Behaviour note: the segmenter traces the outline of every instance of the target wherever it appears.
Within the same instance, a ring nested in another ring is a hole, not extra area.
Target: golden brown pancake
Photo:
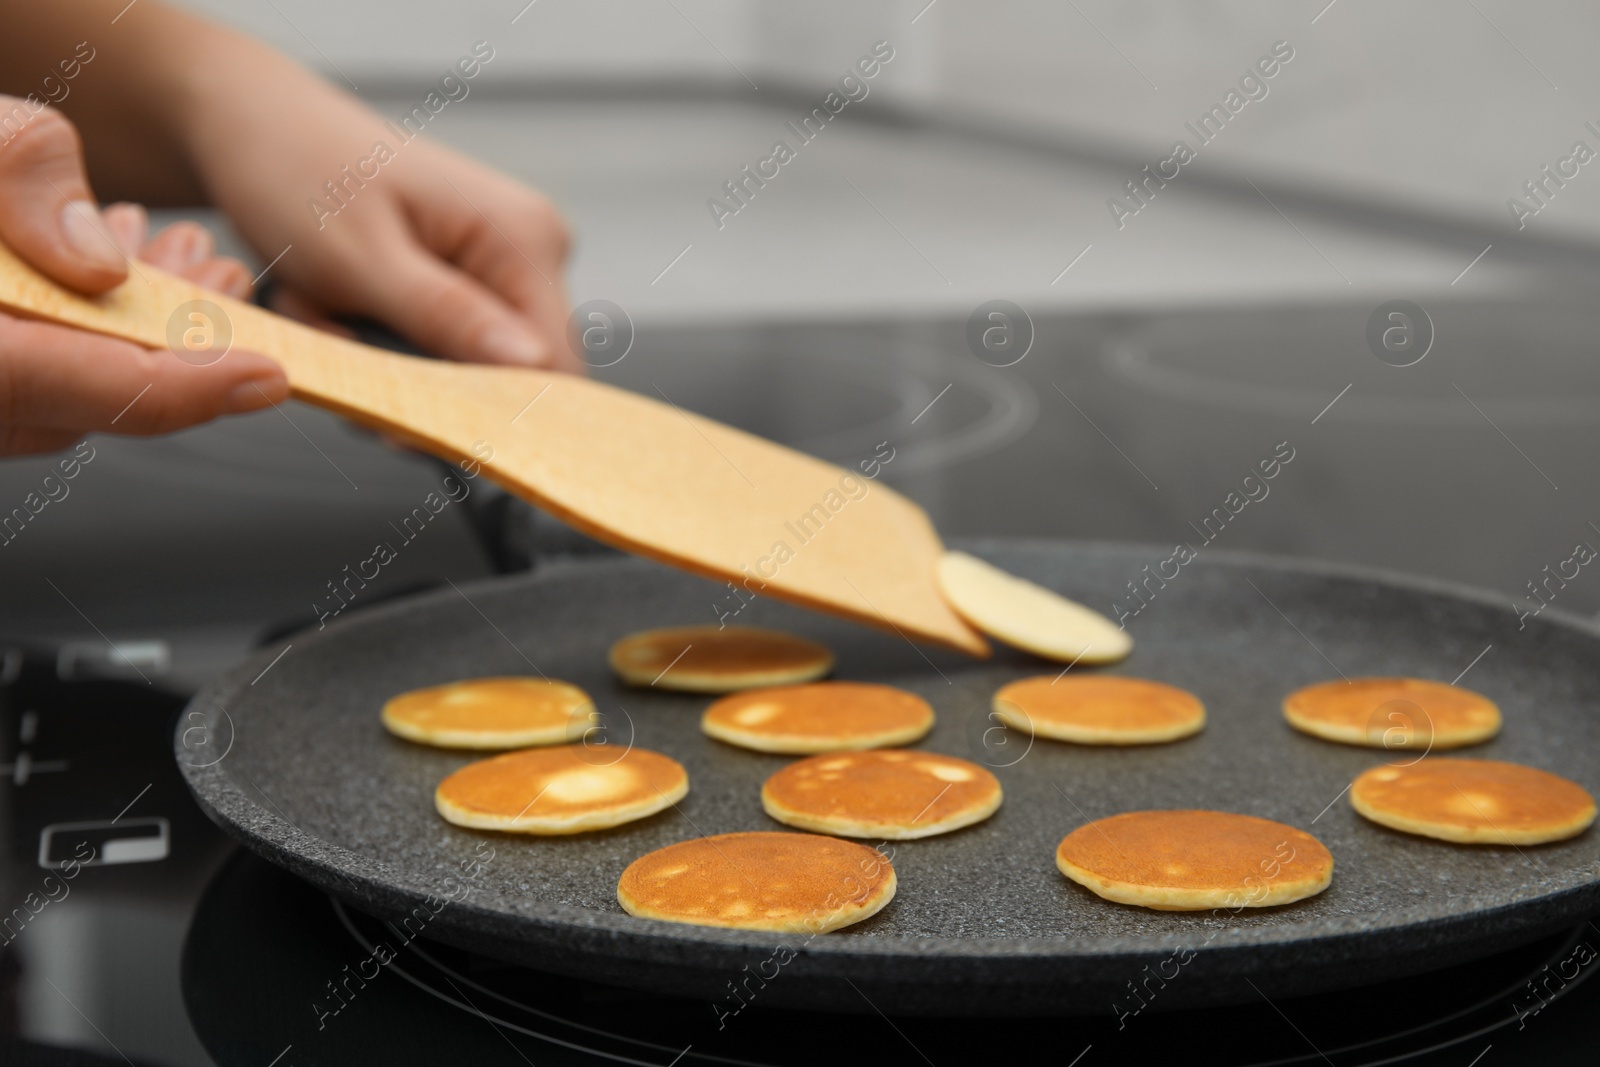
[[[470,763],[445,778],[435,790],[436,809],[447,820],[460,826],[545,835],[568,834],[614,826],[655,814],[682,798],[689,791],[685,768],[668,757],[642,749],[626,749],[619,757],[606,750],[603,757],[581,744],[560,747],[522,750]]]
[[[1501,727],[1501,713],[1493,702],[1473,691],[1434,681],[1398,678],[1362,678],[1325,682],[1303,688],[1285,698],[1283,708],[1287,720],[1298,730],[1332,741],[1377,748],[1430,750],[1454,748],[1479,743],[1493,737]]]
[[[624,638],[612,646],[609,658],[611,666],[627,684],[695,692],[718,693],[812,681],[829,673],[835,660],[830,650],[814,642],[782,632],[748,627],[719,627],[707,625],[669,628],[640,632]]]
[[[1108,618],[1035,583],[1016,577],[968,553],[949,551],[941,559],[935,572],[939,588],[947,602],[963,619],[985,634],[1040,656],[1065,662],[1099,664],[1124,659],[1132,649],[1132,637]]]
[[[896,876],[888,860],[872,848],[826,836],[780,832],[737,832],[685,841],[648,853],[627,866],[619,881],[617,894],[620,905],[633,916],[673,922],[780,932],[824,933],[858,922],[880,911],[896,893]]]
[[[449,748],[492,749],[557,744],[579,739],[597,721],[593,700],[582,689],[564,682],[524,677],[496,677],[468,680],[406,692],[388,700],[381,711],[382,723],[391,733],[414,742]]]
[[[1133,745],[1173,741],[1199,732],[1205,724],[1205,709],[1199,699],[1185,690],[1153,681],[1127,677],[1096,675],[1030,677],[1002,687],[993,698],[993,710],[1004,725],[1041,737],[1084,744],[1107,745]]]
[[[1276,906],[1312,896],[1328,887],[1334,863],[1330,853],[1316,838],[1293,827],[1257,817],[1204,810],[1128,812],[1086,824],[1069,834],[1057,847],[1056,862],[1063,874],[1105,899],[1167,911]]]
[[[928,702],[911,693],[890,686],[866,683],[832,681],[801,685],[760,689],[724,697],[711,704],[702,718],[702,729],[707,735],[733,745],[764,752],[803,754],[866,749],[911,743],[925,735],[934,724],[934,713]]]
[[[1584,831],[1597,817],[1593,796],[1572,781],[1537,769],[1503,761],[1439,758],[1428,758],[1406,767],[1380,766],[1362,773],[1349,788],[1352,805],[1363,817],[1390,828],[1453,842],[1514,845],[1537,844],[1570,838]]]
[[[889,750],[837,753],[800,760],[772,775],[762,787],[762,806],[775,820],[804,829],[855,837],[914,839],[947,832],[987,819],[1000,805],[1003,795],[997,778],[983,767],[959,758],[918,751]]]

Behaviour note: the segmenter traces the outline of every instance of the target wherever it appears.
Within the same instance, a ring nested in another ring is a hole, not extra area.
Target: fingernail
[[[524,331],[511,327],[494,327],[484,334],[479,343],[480,352],[489,362],[538,366],[547,362],[548,350],[543,344]]]
[[[267,379],[247,381],[236,386],[230,391],[225,400],[224,408],[226,414],[241,414],[267,407],[286,395],[286,384],[281,377],[275,376]]]
[[[105,227],[126,258],[133,259],[138,255],[148,234],[148,214],[141,204],[127,202],[118,202],[105,208],[100,214]]]
[[[68,247],[85,261],[85,265],[116,271],[124,270],[124,260],[103,221],[95,204],[90,201],[72,201],[64,206],[60,215],[60,228]]]

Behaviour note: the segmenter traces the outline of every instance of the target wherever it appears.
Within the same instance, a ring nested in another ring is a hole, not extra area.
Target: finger
[[[468,274],[436,257],[433,253],[408,241],[383,260],[389,265],[379,284],[368,287],[365,301],[375,315],[425,349],[446,358],[467,361],[528,366],[547,366],[553,353],[550,345],[512,308]]]
[[[145,244],[148,233],[148,216],[144,208],[139,204],[120,202],[108,206],[102,213],[106,226],[124,255],[131,258],[136,256]]]
[[[355,331],[332,319],[326,309],[294,289],[281,285],[270,291],[268,303],[271,308],[281,314],[325,332],[352,339],[356,337]]]
[[[15,456],[55,452],[65,449],[83,437],[83,433],[75,430],[26,426],[0,426],[0,456]]]
[[[212,257],[197,265],[181,272],[185,278],[208,289],[242,300],[248,300],[252,294],[253,288],[250,272],[242,262],[228,257]]]
[[[521,219],[506,219],[503,224],[491,225],[482,217],[473,216],[458,247],[433,247],[519,311],[530,314],[542,299],[558,288],[567,240],[564,224],[553,212],[524,207]]]
[[[203,226],[191,221],[180,221],[164,228],[148,241],[143,243],[138,253],[140,259],[170,273],[184,275],[186,271],[206,262],[214,254],[214,242],[211,234]]]
[[[46,106],[34,112],[32,104],[9,97],[0,98],[0,182],[0,237],[26,260],[57,281],[84,292],[102,292],[119,284],[126,276],[128,262],[102,220],[84,172],[80,139],[74,126],[56,110]]]
[[[280,366],[255,353],[231,352],[211,366],[195,366],[164,350],[151,351],[128,343],[59,326],[0,317],[0,425],[142,434],[164,434],[217,417],[258,409],[288,397],[288,384]]]
[[[409,212],[417,222],[422,241],[509,306],[520,321],[547,349],[546,365],[569,371],[584,366],[572,353],[566,336],[569,308],[564,285],[564,264],[570,248],[570,235],[564,219],[547,200],[513,184],[498,197],[493,222],[470,201],[461,212],[443,212],[438,202],[408,202]],[[475,361],[502,362],[489,353],[468,353],[461,357]]]
[[[535,225],[555,228],[524,234],[521,241],[491,228],[474,236],[455,261],[462,269],[511,306],[525,325],[549,347],[548,365],[558,370],[579,371],[586,365],[571,351],[566,323],[571,311],[566,292],[563,268],[567,240],[564,226],[552,211],[549,222]]]
[[[588,366],[573,350],[567,322],[571,315],[571,308],[564,281],[558,280],[552,291],[537,300],[532,316],[541,335],[551,340],[554,353],[552,364],[553,369],[582,374]]]
[[[191,221],[181,221],[167,226],[141,247],[139,255],[146,262],[208,288],[239,299],[249,299],[253,289],[250,272],[243,263],[229,257],[216,257],[214,236],[204,227]]]

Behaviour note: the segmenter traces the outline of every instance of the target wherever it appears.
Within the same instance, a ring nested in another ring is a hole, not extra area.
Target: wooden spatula
[[[947,606],[935,586],[935,566],[944,549],[926,514],[906,497],[864,477],[658,400],[574,376],[523,369],[453,364],[398,355],[329,335],[141,265],[122,286],[97,298],[85,298],[51,282],[0,244],[0,308],[27,317],[65,324],[158,349],[168,347],[169,321],[186,302],[203,299],[222,309],[231,325],[232,347],[267,354],[283,365],[296,398],[406,439],[425,451],[454,461],[481,460],[484,472],[502,486],[600,541],[695,573],[736,583],[725,607],[753,594],[779,598],[980,656],[988,654],[986,642]],[[718,617],[708,601],[705,622]]]

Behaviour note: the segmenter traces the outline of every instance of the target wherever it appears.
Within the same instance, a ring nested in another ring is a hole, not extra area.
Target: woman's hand
[[[434,143],[431,130],[405,141],[376,114],[264,45],[157,1],[79,0],[69,5],[1,2],[0,73],[26,92],[20,72],[36,62],[59,72],[43,88],[87,133],[91,171],[105,190],[150,202],[192,204],[208,199],[225,212],[282,284],[280,308],[326,326],[331,314],[378,318],[429,351],[455,359],[580,370],[566,338],[568,303],[563,277],[569,237],[560,216],[540,193]],[[0,453],[59,448],[87,430],[158,434],[286,397],[282,369],[259,355],[235,351],[212,366],[195,367],[172,355],[62,328],[0,317]],[[237,294],[248,289],[243,267],[214,257],[204,232],[186,224],[143,245],[142,216],[132,207],[95,211],[74,126],[55,110],[8,98],[0,110],[0,237],[46,274],[84,293],[102,292],[126,278],[130,256],[140,255],[208,286]],[[381,141],[390,155],[380,166],[359,167]],[[330,200],[329,182],[345,191]]]
[[[584,366],[571,353],[565,334],[570,310],[563,276],[569,240],[564,222],[547,200],[530,189],[439,146],[418,141],[409,146],[319,228],[304,198],[293,201],[265,189],[270,168],[228,159],[213,190],[240,231],[258,248],[291,248],[273,270],[283,287],[275,293],[276,309],[322,326],[332,314],[357,314],[380,320],[431,353],[458,360],[579,371]],[[298,189],[309,190],[320,174],[308,157],[292,161],[275,151],[279,167],[298,167]],[[291,136],[301,148],[305,130]]]
[[[567,225],[547,199],[523,184],[437,144],[430,131],[412,136],[286,59],[256,43],[210,27],[196,51],[227,72],[208,79],[174,111],[177,136],[204,191],[267,262],[282,253],[272,272],[287,291],[280,309],[323,325],[332,314],[356,314],[380,320],[432,353],[456,360],[582,370],[567,341],[568,300],[563,277],[569,244]],[[446,124],[455,108],[476,106],[468,96],[438,116]]]
[[[234,351],[210,366],[194,366],[166,350],[154,350],[61,326],[27,321],[0,314],[0,456],[64,448],[90,431],[142,434],[167,433],[223,415],[252,411],[287,398],[288,385],[281,368],[261,355]],[[148,240],[144,210],[124,203],[99,212],[85,177],[78,134],[70,122],[51,108],[38,111],[0,147],[0,239],[41,271],[77,291],[98,294],[125,280],[134,257],[232,296],[247,298],[251,289],[249,273],[239,262],[214,256],[211,236],[195,223],[178,223]],[[0,110],[10,114],[20,101],[0,96]]]

